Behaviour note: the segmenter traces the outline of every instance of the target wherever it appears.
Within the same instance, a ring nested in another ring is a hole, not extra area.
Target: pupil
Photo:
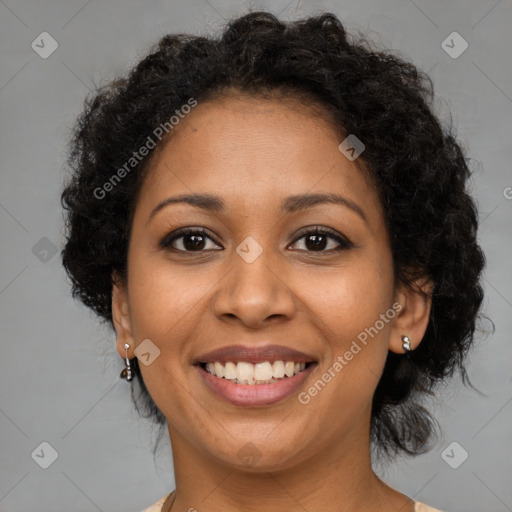
[[[184,237],[184,246],[187,250],[202,249],[202,245],[204,245],[204,240],[202,235],[188,235]],[[192,243],[187,243],[190,242]]]
[[[323,235],[309,235],[306,240],[306,245],[308,249],[324,249],[325,247],[326,237]],[[309,243],[312,239],[314,243]]]

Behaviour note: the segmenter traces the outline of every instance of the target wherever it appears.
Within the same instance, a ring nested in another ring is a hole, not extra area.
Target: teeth
[[[285,374],[285,369],[284,362],[282,361],[276,361],[272,366],[272,377],[275,379],[283,378]]]
[[[254,365],[254,380],[270,380],[273,376],[273,370],[272,365],[268,361],[263,363],[258,363]]]
[[[218,362],[206,364],[206,370],[213,375],[230,381],[239,384],[265,384],[272,383],[285,377],[291,377],[305,370],[306,362],[295,362],[291,361],[285,362],[281,360],[271,363],[268,361],[254,364],[246,362],[228,362],[224,363]]]
[[[215,362],[214,365],[214,369],[215,373],[214,374],[219,377],[224,377],[225,372],[224,368],[220,362]]]
[[[294,362],[286,362],[286,363],[284,366],[285,375],[288,377],[290,377],[294,375],[294,366],[295,368]]]
[[[224,378],[228,380],[236,380],[237,377],[236,372],[236,365],[232,362],[227,362],[226,364],[225,362],[224,373]],[[222,363],[218,363],[221,364],[222,366]]]
[[[236,369],[236,376],[238,381],[243,384],[253,384],[254,365],[250,363],[244,362],[238,362]]]

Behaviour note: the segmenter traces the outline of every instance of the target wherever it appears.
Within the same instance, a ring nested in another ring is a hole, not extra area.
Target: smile
[[[252,345],[227,345],[196,357],[192,362],[203,384],[218,398],[237,406],[263,406],[272,404],[282,401],[297,391],[304,381],[318,364],[316,356],[302,352],[287,346],[268,344],[257,344],[255,339]]]
[[[217,377],[239,385],[258,385],[275,383],[283,379],[290,378],[303,372],[310,363],[304,362],[284,361],[280,360],[272,363],[269,361],[253,364],[248,362],[220,362],[208,363],[204,365],[204,369],[212,375]]]
[[[201,379],[208,389],[218,398],[233,405],[241,407],[249,407],[268,406],[282,401],[299,391],[300,387],[317,365],[316,362],[293,362],[276,361],[271,363],[267,361],[262,363],[232,362],[219,362],[195,365]]]

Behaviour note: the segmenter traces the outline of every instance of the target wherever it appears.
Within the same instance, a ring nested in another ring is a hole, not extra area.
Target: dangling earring
[[[407,336],[402,336],[402,346],[405,352],[408,353],[412,350],[411,347],[410,342],[410,338]]]
[[[128,356],[128,348],[131,346],[127,343],[123,345],[126,351],[126,355],[125,360],[126,368],[123,369],[120,375],[120,378],[124,378],[128,381],[131,381],[133,377],[132,374],[132,370]]]

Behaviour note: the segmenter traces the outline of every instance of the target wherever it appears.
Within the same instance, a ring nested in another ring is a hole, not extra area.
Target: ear
[[[133,359],[133,352],[135,348],[130,319],[129,305],[126,285],[123,281],[117,274],[113,274],[112,303],[112,314],[114,325],[117,335],[116,347],[118,352],[123,359],[126,357],[126,350],[124,346],[125,343],[129,344],[128,357]]]
[[[427,278],[418,278],[413,282],[412,286],[400,285],[395,295],[395,301],[402,306],[393,322],[389,347],[390,351],[401,354],[405,353],[402,343],[402,336],[407,336],[410,340],[411,350],[416,349],[422,340],[427,328],[429,320],[431,307],[431,297],[433,289],[433,283]]]

